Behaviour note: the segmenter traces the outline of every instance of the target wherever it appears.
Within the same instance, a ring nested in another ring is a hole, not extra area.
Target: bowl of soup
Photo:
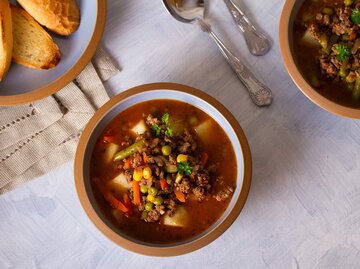
[[[169,83],[156,83],[136,87],[117,95],[97,111],[86,127],[80,139],[75,159],[75,184],[80,201],[88,217],[103,234],[121,247],[140,254],[155,256],[171,256],[184,254],[198,249],[210,243],[223,233],[236,219],[244,205],[249,191],[252,171],[251,154],[247,140],[238,122],[225,107],[213,98],[201,91],[187,86]]]
[[[328,111],[346,117],[360,119],[360,2],[351,0],[286,0],[279,24],[279,44],[285,66],[292,79],[301,91],[314,103]]]

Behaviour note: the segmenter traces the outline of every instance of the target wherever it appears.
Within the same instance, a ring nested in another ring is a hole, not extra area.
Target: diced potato
[[[104,162],[108,164],[112,162],[115,154],[119,149],[119,145],[113,143],[109,143],[106,148],[105,150],[104,157]]]
[[[321,45],[317,40],[312,37],[309,30],[306,30],[306,31],[303,36],[300,40],[300,43],[305,46],[310,47],[320,47]]]
[[[113,190],[118,194],[121,195],[128,191],[131,187],[130,183],[127,180],[124,174],[122,173],[120,173],[120,174],[110,181],[108,183],[108,187]]]
[[[205,143],[209,142],[210,139],[212,134],[213,125],[210,120],[206,120],[206,121],[194,127],[195,130],[200,139]]]
[[[142,120],[138,122],[131,130],[134,134],[139,135],[140,135],[146,132],[148,129],[144,120]]]
[[[163,224],[165,225],[179,227],[183,227],[187,226],[189,216],[187,211],[186,210],[183,206],[179,206],[176,210],[173,216],[170,217],[168,214],[165,214],[163,218]]]

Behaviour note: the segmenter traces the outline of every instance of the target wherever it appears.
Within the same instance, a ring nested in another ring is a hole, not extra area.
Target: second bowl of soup
[[[321,107],[331,112],[347,117],[360,118],[360,36],[359,32],[360,20],[360,3],[352,0],[305,0],[301,1],[287,0],[285,4],[281,17],[279,31],[279,39],[282,56],[286,67],[293,80],[306,96]]]
[[[251,173],[251,156],[246,139],[238,123],[224,107],[206,94],[192,88],[176,84],[152,84],[138,87],[120,94],[98,111],[85,130],[81,138],[75,162],[75,174],[77,190],[82,204],[89,217],[102,232],[119,245],[133,251],[148,255],[167,256],[183,254],[197,249],[212,241],[230,226],[237,216],[244,204],[249,190]]]

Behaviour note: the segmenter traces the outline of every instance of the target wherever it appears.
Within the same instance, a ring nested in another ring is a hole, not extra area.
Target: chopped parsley
[[[178,172],[181,174],[186,176],[190,176],[193,169],[188,163],[187,161],[183,162],[179,162],[178,165]]]
[[[156,137],[160,136],[161,128],[159,125],[155,124],[151,126],[153,132]]]
[[[360,24],[360,10],[357,8],[356,8],[352,10],[351,19],[351,21],[355,24]]]
[[[348,61],[351,55],[349,50],[347,46],[343,44],[338,44],[337,46],[336,44],[337,58],[340,62],[343,62]]]
[[[167,125],[169,124],[169,113],[164,113],[166,114],[163,114],[162,118],[162,122]]]
[[[168,126],[169,127],[166,127],[165,135],[169,137],[172,137],[173,135],[173,129],[172,128]]]
[[[164,113],[161,118],[162,125],[155,124],[151,127],[153,132],[156,137],[159,137],[161,133],[162,129],[163,130],[165,135],[169,137],[172,137],[173,135],[173,130],[169,123],[170,116],[169,113]]]

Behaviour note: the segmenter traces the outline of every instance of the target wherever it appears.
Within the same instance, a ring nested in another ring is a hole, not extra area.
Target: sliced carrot
[[[98,188],[105,199],[112,207],[121,211],[125,213],[129,211],[129,209],[119,200],[104,186],[102,185],[98,179],[94,179],[94,181],[98,187]]]
[[[174,192],[176,196],[176,197],[179,201],[184,203],[185,201],[185,195],[180,191],[176,189],[175,188]]]
[[[123,168],[126,170],[129,170],[131,167],[132,158],[127,158],[125,161]]]
[[[207,164],[209,157],[207,153],[206,152],[202,152],[200,157],[200,161],[203,166],[205,166]]]
[[[165,179],[160,179],[160,185],[162,190],[165,190],[166,186],[167,188],[167,183]]]
[[[133,201],[135,205],[139,205],[140,203],[140,186],[138,181],[134,180],[132,181],[133,193],[134,197],[134,201]]]
[[[147,162],[147,155],[144,151],[143,154],[143,161],[145,165]]]
[[[131,201],[128,193],[127,192],[123,194],[123,199],[124,205],[128,208],[128,212],[126,212],[130,215],[132,215],[133,212],[132,207]]]
[[[129,209],[119,200],[109,191],[105,192],[104,191],[103,195],[105,199],[110,205],[116,209],[117,209],[125,213],[129,211]]]

